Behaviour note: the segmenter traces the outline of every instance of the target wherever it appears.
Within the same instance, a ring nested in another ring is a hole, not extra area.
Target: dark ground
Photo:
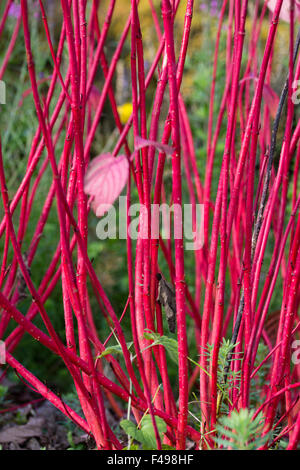
[[[69,420],[58,410],[53,405],[42,398],[32,391],[22,383],[17,384],[11,383],[6,379],[0,383],[2,387],[7,387],[4,397],[1,398],[0,405],[0,443],[2,450],[77,450],[93,448],[93,443],[88,435],[74,430]]]

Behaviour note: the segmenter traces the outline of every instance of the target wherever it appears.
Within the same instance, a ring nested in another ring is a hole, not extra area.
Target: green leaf
[[[120,423],[121,428],[125,431],[127,435],[128,435],[132,438],[139,441],[140,442],[138,438],[139,436],[139,431],[135,424],[129,420],[122,420]]]
[[[101,358],[107,355],[112,354],[119,354],[123,355],[123,351],[121,346],[119,345],[113,345],[115,346],[110,346],[105,349],[101,354],[96,357]],[[127,343],[127,346],[128,350],[132,347],[133,343],[134,342],[129,342],[131,343]]]
[[[192,359],[193,358],[188,357],[188,360],[195,365],[201,369],[204,373],[210,377],[211,377],[211,374],[197,362]]]
[[[8,390],[8,387],[6,386],[0,385],[0,403],[4,402],[5,400],[6,395]]]
[[[142,419],[141,424],[141,432],[143,437],[144,447],[146,449],[156,449],[157,446],[156,441],[155,434],[153,426],[151,416],[147,415]],[[167,429],[166,423],[160,418],[159,417],[155,417],[155,419],[158,431],[161,438],[162,438],[163,433],[165,433]]]
[[[128,446],[125,447],[121,450],[131,450],[129,451],[135,450],[139,450],[139,445],[137,444],[131,444],[129,449]]]
[[[145,415],[140,424],[140,429],[136,427],[134,423],[129,420],[121,420],[120,425],[125,432],[133,439],[141,443],[144,450],[149,450],[157,448],[155,434],[153,427],[152,420],[150,415]],[[157,427],[161,440],[167,428],[165,421],[158,417],[155,417]]]
[[[0,385],[0,398],[3,398],[6,394],[8,390],[8,387],[6,386]]]
[[[220,446],[221,445],[225,448],[229,448],[235,450],[256,450],[265,444],[272,434],[268,433],[262,436],[262,434],[264,423],[264,417],[261,412],[255,419],[253,419],[256,410],[241,409],[238,411],[233,411],[230,416],[222,416],[217,425],[218,436],[214,438],[215,442]],[[224,439],[228,436],[229,440]]]
[[[178,344],[177,340],[174,339],[164,335],[160,335],[151,331],[145,331],[144,334],[144,338],[149,340],[153,340],[155,342],[151,345],[154,346],[159,345],[164,346],[171,360],[177,364],[178,364]]]

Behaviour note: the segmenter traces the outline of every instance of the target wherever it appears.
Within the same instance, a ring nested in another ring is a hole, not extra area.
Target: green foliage
[[[82,417],[84,417],[81,407],[79,399],[74,386],[73,385],[73,389],[67,393],[62,396],[63,401],[70,407],[78,414]],[[72,425],[72,421],[65,422]]]
[[[232,387],[234,383],[239,386],[241,370],[235,371],[229,367],[227,374],[226,366],[239,357],[241,360],[241,353],[235,353],[234,351],[238,343],[234,344],[229,340],[223,338],[220,346],[218,358],[218,362],[217,381],[219,392],[219,398],[221,405],[220,409],[221,413],[228,413],[228,403],[230,402],[229,395],[229,391]],[[213,346],[208,344],[206,353],[209,357],[210,362],[212,357]]]
[[[83,443],[75,444],[74,441],[72,431],[68,431],[67,435],[67,439],[70,446],[67,450],[83,450],[85,449],[85,445]]]
[[[131,442],[130,446],[127,446],[122,449],[123,450],[128,450],[130,451],[135,450],[139,450],[139,445],[137,444],[132,444]]]
[[[8,387],[1,385],[0,386],[0,405],[2,405],[4,403],[7,391],[8,391]]]
[[[154,450],[157,448],[154,429],[153,427],[152,420],[150,415],[145,415],[142,419],[138,428],[131,420],[121,420],[120,425],[125,432],[133,439],[141,444],[143,450]],[[167,428],[166,424],[160,417],[155,417],[157,428],[161,439],[163,438],[163,434],[166,432]]]
[[[32,95],[25,50],[22,26],[3,78],[6,85],[6,105],[1,106],[0,123],[2,134],[2,150],[9,197],[15,193],[24,176],[35,132],[38,127],[38,121]],[[22,358],[22,363],[26,368],[35,372],[41,379],[58,386],[62,392],[69,388],[71,382],[68,372],[61,367],[63,363],[32,339],[29,335],[25,334],[16,351],[16,358]],[[55,203],[50,212],[48,220],[43,234],[39,241],[38,254],[33,261],[31,268],[31,277],[34,284],[38,285],[43,277],[50,263],[60,238],[58,229]],[[45,97],[49,86],[52,69],[52,60],[47,43],[41,33],[40,23],[41,18],[31,14],[29,18],[31,42],[37,76],[37,80],[45,79],[44,83],[38,84],[41,95]],[[52,180],[51,168],[47,168],[44,174],[33,203],[28,226],[22,242],[22,254],[26,252],[32,240],[35,229]],[[64,338],[64,322],[61,290],[56,288],[46,303],[45,307],[58,334]],[[2,44],[8,44],[15,26],[16,19],[12,16],[8,15],[3,33]],[[25,315],[31,303],[31,297],[26,289],[27,297],[18,302],[17,308]],[[61,90],[56,86],[49,112],[50,116]],[[47,155],[44,149],[32,178],[35,178]],[[20,212],[20,203],[13,215],[14,224],[17,232]],[[64,140],[63,136],[59,140],[56,148],[58,157],[63,148]],[[35,324],[44,331],[47,331],[38,315]],[[2,47],[0,51],[0,60],[2,64],[6,48]],[[8,265],[12,261],[13,251],[10,247],[8,255]],[[8,327],[7,334],[16,326],[11,322]],[[0,252],[3,253],[3,236],[0,242]],[[0,204],[0,216],[3,217],[3,208]],[[3,12],[1,4],[0,17]],[[57,131],[57,125],[53,131]]]
[[[204,172],[207,155],[206,149],[209,106],[213,65],[214,47],[213,36],[214,32],[208,25],[206,33],[203,36],[203,47],[194,52],[192,56],[188,58],[186,65],[186,74],[191,74],[193,78],[189,94],[188,91],[185,100],[189,114],[189,118],[191,125],[197,157],[198,170],[203,181],[205,176]],[[216,113],[221,102],[224,88],[225,68],[225,48],[226,40],[222,40],[225,36],[225,32],[222,32],[220,44],[220,58],[217,70],[215,90],[214,110]],[[212,193],[214,198],[217,188],[224,148],[224,136],[226,132],[226,120],[224,120],[222,125],[219,139],[216,149],[216,157],[214,163],[214,175],[212,179]]]
[[[14,421],[19,425],[23,425],[27,423],[28,421],[28,417],[23,413],[18,410],[15,416]]]
[[[84,416],[80,403],[78,396],[77,396],[75,387],[73,385],[73,389],[69,392],[63,395],[62,398],[63,402],[71,408],[80,416],[84,419]],[[61,422],[61,424],[65,426],[67,431],[68,436],[69,434],[74,437],[74,435],[79,436],[82,432],[75,424],[71,419],[66,419],[64,418]]]
[[[111,354],[122,355],[123,353],[121,345],[114,345],[106,348],[98,357],[99,358],[101,358],[107,355]],[[133,344],[133,342],[129,342],[131,343],[127,343],[127,347],[129,351]]]
[[[230,401],[229,392],[232,388],[234,382],[239,389],[239,386],[241,371],[232,371],[230,367],[226,378],[226,368],[227,364],[235,360],[240,353],[235,353],[233,352],[238,343],[234,344],[229,340],[223,338],[220,345],[218,358],[217,381],[218,392],[217,411],[218,414],[228,414]],[[190,402],[189,411],[190,416],[199,423],[201,422],[201,414],[199,409],[199,405],[201,398],[197,398],[196,394],[193,393],[194,400]],[[201,370],[209,376],[210,364],[212,359],[213,345],[208,344],[203,354],[208,357],[208,365],[207,370],[202,368],[198,363],[189,357],[189,361],[201,368]]]
[[[159,345],[164,346],[171,360],[177,364],[178,364],[178,344],[177,340],[174,339],[164,335],[160,335],[156,333],[148,331],[144,331],[144,338],[149,340],[153,340],[153,342],[150,347],[153,347]]]
[[[218,445],[231,450],[256,450],[265,444],[269,438],[269,434],[262,436],[262,432],[264,423],[264,418],[262,412],[254,419],[255,410],[242,409],[238,411],[234,410],[230,416],[222,416],[217,425],[218,436],[214,440]]]
[[[260,396],[259,395],[258,390],[262,391],[265,385],[267,380],[267,376],[270,368],[270,362],[266,361],[260,368],[256,374],[251,380],[250,395],[250,406],[254,408],[259,404],[259,400]],[[260,342],[258,348],[255,360],[254,368],[260,365],[267,355],[269,351],[268,347],[264,343]]]
[[[30,87],[30,82],[27,68],[27,64],[24,41],[21,33],[18,38],[4,74],[4,80],[6,84],[6,105],[1,107],[0,122],[2,133],[2,149],[8,184],[9,188],[13,186],[17,187],[27,163],[27,158],[31,145],[35,130],[38,124],[35,108],[32,104],[32,94],[25,96]],[[51,74],[50,59],[50,54],[45,41],[41,41],[39,27],[39,23],[40,19],[34,17],[34,14],[29,16],[32,48],[35,59],[35,67],[38,79],[42,78],[46,78],[48,73]],[[7,44],[10,39],[15,26],[15,19],[9,15],[7,19],[2,39],[2,44]],[[40,85],[39,90],[44,94],[48,87],[49,82],[47,79],[45,83]],[[6,50],[2,47],[0,53],[0,60],[2,64]],[[20,112],[20,102],[22,102],[22,112]]]

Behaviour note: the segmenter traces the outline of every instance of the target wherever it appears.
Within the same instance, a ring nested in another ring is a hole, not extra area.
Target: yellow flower
[[[120,116],[120,119],[122,124],[126,124],[130,117],[132,113],[133,109],[132,103],[128,102],[125,103],[117,107],[118,112]]]

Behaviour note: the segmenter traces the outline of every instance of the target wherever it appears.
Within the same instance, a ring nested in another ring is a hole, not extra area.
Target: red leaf
[[[106,212],[107,212],[121,193],[127,181],[128,176],[129,164],[126,155],[121,155],[117,157],[113,157],[109,152],[98,156],[92,160],[88,167],[85,175],[84,188],[85,193],[94,197],[91,207],[99,218]]]
[[[98,89],[95,85],[92,85],[90,93],[88,100],[88,103],[91,107],[93,111],[96,111],[97,109],[98,103],[101,95]]]
[[[272,89],[270,85],[264,83],[263,88],[263,96],[268,107],[270,111],[271,117],[275,118],[277,110],[279,103],[279,98],[275,91]]]
[[[290,0],[283,0],[283,1],[280,13],[279,18],[284,21],[290,23]],[[295,8],[294,12],[295,18],[299,19],[300,7],[300,3],[299,1],[295,1]],[[269,0],[268,5],[267,5],[270,10],[273,14],[277,2],[277,0]]]
[[[272,88],[270,85],[264,83],[263,88],[263,92],[262,92],[264,100],[270,111],[271,117],[275,118],[279,102],[279,98],[277,94]],[[250,75],[240,80],[240,84],[248,80],[254,80],[256,83],[258,80],[258,78]]]
[[[137,151],[145,147],[152,146],[158,149],[159,151],[168,155],[172,155],[174,151],[174,149],[170,146],[161,143],[156,141],[145,139],[139,136],[136,136],[135,141],[135,151]]]

